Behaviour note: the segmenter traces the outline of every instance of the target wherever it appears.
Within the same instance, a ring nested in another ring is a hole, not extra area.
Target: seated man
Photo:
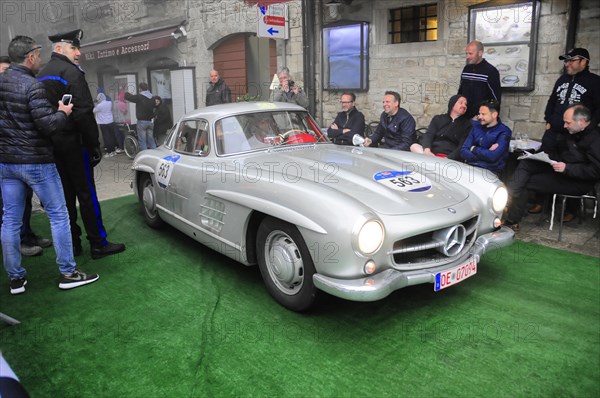
[[[334,121],[327,131],[328,137],[332,140],[334,144],[343,145],[353,145],[352,140],[353,136],[357,134],[364,138],[365,122],[364,115],[356,109],[355,104],[356,95],[350,92],[346,92],[341,95],[342,112],[338,113]]]
[[[406,110],[400,107],[401,98],[399,93],[392,91],[385,91],[383,99],[383,105],[384,111],[381,115],[379,124],[371,137],[365,139],[364,145],[366,147],[377,144],[384,140],[383,148],[410,151],[410,147],[416,140],[416,122],[410,113]]]
[[[260,148],[270,146],[269,142],[265,142],[265,137],[274,137],[275,133],[272,128],[271,123],[271,118],[267,115],[258,115],[256,122],[252,125],[251,130],[252,136],[248,140],[248,142],[252,148]]]
[[[472,129],[465,140],[461,149],[461,156],[467,164],[478,167],[488,169],[498,176],[504,168],[509,152],[510,141],[512,133],[510,129],[500,121],[499,116],[500,108],[500,104],[496,99],[482,102],[479,109],[478,121],[471,120]]]
[[[454,160],[459,160],[461,147],[472,127],[471,122],[465,115],[467,107],[467,98],[461,95],[455,95],[450,98],[448,105],[448,113],[434,116],[429,125],[425,134],[422,138],[420,144],[416,143],[410,146],[411,152],[447,158]]]
[[[588,193],[600,178],[600,132],[592,120],[592,115],[589,109],[583,105],[577,104],[566,109],[563,118],[565,127],[570,134],[565,137],[566,143],[557,143],[558,153],[551,155],[555,162],[551,164],[534,160],[521,160],[515,172],[508,183],[508,188],[511,200],[504,223],[515,231],[519,230],[519,223],[525,212],[528,196],[527,190],[551,194],[582,195]]]

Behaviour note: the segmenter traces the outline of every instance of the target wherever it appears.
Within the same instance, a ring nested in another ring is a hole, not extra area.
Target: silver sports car
[[[282,305],[297,312],[310,308],[323,291],[348,300],[371,301],[382,299],[398,288],[431,282],[435,291],[454,285],[476,274],[480,258],[486,251],[510,245],[515,237],[513,231],[500,225],[500,217],[507,200],[507,190],[497,178],[483,170],[445,159],[392,150],[334,145],[327,140],[307,111],[299,106],[281,103],[254,102],[211,106],[187,114],[178,121],[161,147],[139,153],[134,160],[135,177],[132,186],[139,199],[147,225],[158,228],[167,223],[201,243],[245,265],[258,265],[268,291]]]

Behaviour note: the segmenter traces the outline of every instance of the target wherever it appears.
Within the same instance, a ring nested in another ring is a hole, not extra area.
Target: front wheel
[[[158,229],[164,226],[165,222],[161,219],[156,206],[156,190],[151,176],[145,173],[141,175],[139,185],[140,199],[140,205],[146,222],[148,226]]]
[[[138,141],[136,136],[130,133],[125,137],[124,144],[124,150],[127,156],[132,159],[135,157],[138,152]]]
[[[311,257],[307,247],[297,228],[290,224],[270,217],[263,220],[258,229],[257,236],[257,245],[258,263],[263,280],[269,292],[275,300],[288,309],[295,311],[304,311],[313,306],[317,298],[318,291],[313,282],[313,276],[316,271]]]

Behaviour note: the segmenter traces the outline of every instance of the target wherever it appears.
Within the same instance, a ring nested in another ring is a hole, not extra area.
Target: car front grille
[[[440,266],[453,261],[463,255],[471,248],[475,241],[477,236],[477,228],[479,224],[479,216],[475,216],[459,224],[409,237],[396,241],[393,247],[392,253],[395,268],[403,270],[423,268],[433,266]]]

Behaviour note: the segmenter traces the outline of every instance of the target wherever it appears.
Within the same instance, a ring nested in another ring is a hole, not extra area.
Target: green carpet
[[[242,266],[210,250],[170,228],[158,232],[145,226],[133,195],[102,203],[110,240],[128,243],[124,254],[93,261],[87,252],[78,262],[81,269],[102,275],[97,283],[67,292],[57,289],[58,273],[52,249],[41,257],[25,259],[29,282],[25,295],[10,296],[5,272],[0,278],[0,310],[22,321],[21,326],[0,325],[0,349],[32,397],[317,397],[481,397],[598,397],[600,393],[600,260],[521,242],[485,257],[476,276],[436,294],[431,284],[403,289],[380,302],[354,303],[327,296],[318,308],[307,314],[292,313],[275,303],[266,292],[257,268]],[[40,215],[33,217],[37,232],[49,237],[47,217]]]

